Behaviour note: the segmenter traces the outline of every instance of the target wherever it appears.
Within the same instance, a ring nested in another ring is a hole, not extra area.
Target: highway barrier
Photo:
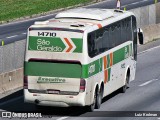
[[[20,40],[22,41],[17,41],[13,43],[6,45],[4,44],[6,43],[0,43],[4,45],[2,46],[0,46],[0,93],[4,93],[7,91],[15,89],[23,86],[23,66],[24,60],[25,46],[26,40]],[[159,14],[160,8],[160,3],[157,3],[155,4],[139,8],[133,9],[130,11],[134,12],[137,18],[137,22],[138,26],[139,27],[143,28],[145,39],[145,43],[151,40],[158,38],[160,38],[160,24],[156,24],[156,23],[160,23],[160,12]]]
[[[4,73],[0,75],[1,82],[0,89],[0,93],[5,93],[12,90],[19,88],[21,88],[23,84],[23,68],[21,68],[8,72]]]
[[[160,23],[160,3],[155,4],[156,6],[156,23]]]
[[[10,90],[16,89],[17,88],[22,87],[23,79],[23,65],[24,61],[25,45],[26,40],[21,40],[7,45],[1,46],[0,47],[0,93],[4,93]]]
[[[146,43],[154,39],[160,38],[160,24],[157,23],[160,23],[160,3],[155,2],[157,3],[155,4],[154,4],[147,6],[142,7],[130,10],[131,11],[134,13],[137,19],[137,26],[143,29],[144,33],[144,38],[145,36],[144,42]]]
[[[160,38],[160,24],[154,24],[147,26],[143,28],[144,34],[144,42],[146,43]]]
[[[157,7],[156,7],[158,3],[159,7],[160,5],[158,2],[157,4],[155,4],[147,6],[134,9],[130,10],[131,11],[134,13],[137,19],[137,23],[138,27],[141,27],[142,28],[152,24],[156,24],[156,19],[157,21],[156,16],[156,11]]]

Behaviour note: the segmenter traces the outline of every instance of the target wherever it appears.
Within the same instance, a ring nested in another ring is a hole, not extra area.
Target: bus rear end
[[[82,77],[82,67],[83,55],[82,51],[83,43],[83,31],[57,28],[37,28],[31,27],[28,32],[28,36],[27,43],[25,60],[24,69],[24,96],[25,102],[34,103],[38,105],[47,106],[56,106],[60,107],[60,106],[64,107],[71,106],[85,106],[85,81]]]

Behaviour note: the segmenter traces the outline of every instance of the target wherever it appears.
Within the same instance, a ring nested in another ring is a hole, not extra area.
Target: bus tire
[[[129,83],[129,79],[130,75],[128,73],[126,76],[125,85],[121,88],[121,92],[124,93],[125,93],[128,87]]]
[[[103,92],[101,87],[100,91],[97,91],[96,94],[96,100],[95,109],[99,109],[101,105],[102,101],[102,92]]]
[[[89,112],[93,112],[96,104],[96,92],[95,90],[93,102],[91,105],[87,106],[87,111]]]

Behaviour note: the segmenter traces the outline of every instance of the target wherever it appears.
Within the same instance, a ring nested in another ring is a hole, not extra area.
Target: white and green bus
[[[123,92],[125,92],[129,83],[134,80],[135,76],[137,55],[137,35],[136,18],[132,12],[108,9],[95,9],[79,8],[62,12],[56,15],[56,17],[47,21],[41,22],[35,22],[28,30],[24,68],[24,98],[25,102],[36,104],[38,106],[56,106],[60,107],[79,106],[86,106],[91,111],[100,108],[102,98],[119,89]],[[143,42],[143,37],[142,32],[139,32],[140,40],[141,45]]]

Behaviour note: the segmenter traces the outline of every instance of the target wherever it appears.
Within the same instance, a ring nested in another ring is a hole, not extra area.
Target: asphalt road
[[[23,98],[23,91],[21,90],[8,96],[3,98],[4,99],[0,99],[0,111],[17,112],[42,112],[43,115],[47,117],[48,118],[41,118],[44,120],[49,118],[52,114],[52,119],[59,120],[64,120],[62,119],[71,120],[82,120],[80,119],[86,120],[90,119],[93,120],[97,120],[101,119],[108,120],[156,120],[160,119],[160,116],[158,117],[133,117],[137,112],[137,115],[140,111],[149,112],[155,111],[159,111],[159,112],[154,112],[160,114],[160,53],[160,40],[154,42],[152,42],[142,46],[138,47],[138,59],[137,64],[136,77],[134,81],[130,83],[130,87],[127,89],[126,93],[121,93],[117,91],[108,96],[103,99],[103,102],[100,109],[96,110],[94,111],[96,112],[87,112],[85,109],[76,107],[70,108],[58,108],[44,107],[42,111],[37,111],[34,105],[26,103],[24,105]]]
[[[0,25],[0,44],[3,39],[5,42],[5,44],[7,44],[11,43],[15,41],[21,40],[26,38],[27,30],[27,28],[31,25],[36,21],[42,21],[47,20],[53,18],[57,14],[55,13],[56,14],[51,14],[46,16],[42,16],[40,17],[27,20],[23,21],[19,21],[8,24],[2,25]],[[122,8],[122,10],[124,6],[125,8],[126,6],[127,10],[131,9],[148,5],[153,4],[154,4],[154,0],[121,0]],[[94,5],[86,6],[89,8],[116,8],[116,0],[108,0],[104,1],[100,3]],[[160,2],[160,0],[157,1]],[[1,47],[1,43],[0,45]]]

